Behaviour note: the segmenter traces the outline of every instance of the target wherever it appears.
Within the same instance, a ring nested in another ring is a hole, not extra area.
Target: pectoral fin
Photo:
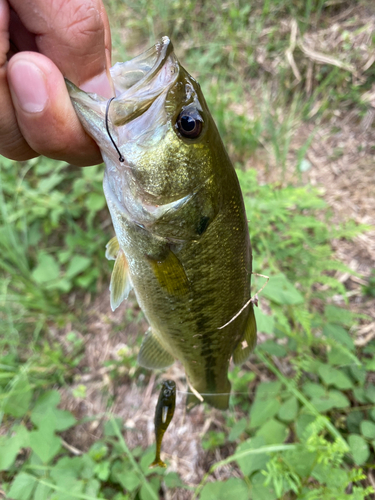
[[[117,237],[115,236],[107,243],[105,257],[109,260],[116,260],[117,255],[119,251],[119,245]]]
[[[189,288],[189,283],[184,269],[181,263],[175,254],[170,249],[164,259],[160,260],[156,260],[150,257],[148,259],[155,275],[161,287],[167,291],[169,295],[180,296],[188,292]]]
[[[120,249],[118,252],[115,264],[113,270],[109,290],[110,288],[110,299],[111,307],[113,311],[127,298],[129,293],[132,288],[131,280],[130,280],[128,264],[124,252]]]
[[[140,351],[138,355],[138,363],[142,366],[146,368],[153,369],[158,369],[165,368],[171,365],[175,360],[171,354],[170,354],[163,348],[158,339],[151,329],[149,329],[144,338]]]
[[[235,349],[233,353],[233,361],[235,365],[241,365],[247,360],[250,355],[256,344],[256,331],[256,322],[252,304],[251,303],[249,314],[246,325],[244,334],[239,343]]]

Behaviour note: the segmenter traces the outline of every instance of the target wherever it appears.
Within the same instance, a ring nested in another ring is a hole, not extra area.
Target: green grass
[[[356,109],[360,116],[367,109],[361,96],[375,81],[371,68],[355,85],[345,69],[316,64],[311,93],[306,92],[306,60],[298,48],[293,53],[303,79],[295,85],[293,72],[284,55],[290,43],[290,30],[285,28],[293,17],[297,22],[301,35],[329,26],[329,18],[341,10],[321,0],[290,2],[279,0],[223,2],[176,1],[120,2],[112,0],[108,4],[117,61],[151,44],[160,33],[172,36],[178,56],[199,80],[218,126],[237,168],[245,202],[253,248],[255,271],[271,278],[260,297],[260,308],[256,310],[258,327],[268,338],[258,346],[251,360],[266,377],[264,382],[246,365],[230,373],[233,393],[224,429],[208,432],[202,439],[202,447],[210,454],[219,448],[228,450],[226,459],[213,464],[191,495],[195,499],[315,500],[369,499],[372,489],[367,477],[375,461],[375,392],[371,377],[375,369],[375,346],[357,347],[352,336],[362,317],[351,311],[347,290],[335,273],[351,271],[333,255],[332,241],[349,240],[366,229],[349,220],[337,225],[318,187],[302,184],[304,170],[310,167],[306,155],[318,127],[336,110]],[[18,164],[0,157],[0,441],[0,481],[7,497],[16,500],[124,499],[144,500],[160,498],[160,488],[191,490],[176,473],[147,469],[153,458],[154,448],[130,450],[121,433],[123,420],[110,415],[96,416],[104,420],[103,437],[78,457],[65,448],[60,434],[81,424],[69,411],[59,409],[60,395],[57,389],[71,385],[84,352],[84,341],[73,332],[76,323],[85,334],[84,297],[89,293],[94,297],[109,282],[110,266],[104,258],[104,245],[113,235],[101,185],[103,170],[102,166],[79,169],[43,157]],[[297,149],[291,143],[302,122],[312,121],[312,131]],[[251,164],[256,157],[264,159],[262,173],[277,180],[267,184]],[[213,478],[227,467],[235,467],[236,475],[225,482]],[[347,56],[354,64],[359,57],[347,38]],[[361,290],[366,297],[374,297],[374,278]],[[130,373],[134,373],[134,350],[124,356]],[[119,376],[122,362],[114,362],[111,377]],[[254,277],[253,291],[261,287],[265,279]],[[341,295],[346,307],[338,307],[332,297]],[[138,320],[129,309],[126,324]],[[124,44],[121,30],[133,34]],[[53,328],[65,333],[57,338],[50,334]],[[84,385],[75,394],[85,399]]]

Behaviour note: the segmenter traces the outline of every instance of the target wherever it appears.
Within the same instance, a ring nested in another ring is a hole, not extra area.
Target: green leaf
[[[272,399],[264,400],[256,399],[251,408],[250,413],[250,428],[255,428],[259,426],[277,414],[279,410],[281,405],[279,401],[275,398],[276,399]]]
[[[286,451],[284,455],[286,462],[292,468],[293,472],[297,473],[300,478],[309,477],[314,466],[315,466],[317,459],[317,452],[313,451],[313,452],[307,450],[304,444],[296,444],[296,450]]]
[[[370,451],[367,443],[363,437],[359,435],[355,434],[350,434],[348,440],[348,442],[352,455],[355,464],[359,466],[365,464],[370,455]]]
[[[375,403],[375,385],[371,384],[365,388],[365,396],[369,402]]]
[[[53,491],[50,487],[45,485],[39,482],[34,493],[33,500],[49,500]]]
[[[373,408],[369,413],[373,421],[374,420],[375,422],[375,408]]]
[[[66,456],[57,461],[55,465],[51,470],[51,476],[57,484],[63,484],[70,481],[72,479],[78,478],[80,473],[80,462],[76,459],[80,457],[71,458]]]
[[[30,445],[33,450],[38,456],[42,461],[43,463],[47,463],[56,456],[60,449],[61,443],[61,439],[52,433],[48,434],[42,430],[32,431],[30,434]]]
[[[324,312],[325,316],[329,322],[341,324],[351,327],[353,323],[353,318],[352,314],[349,310],[341,308],[331,305],[327,305]]]
[[[159,497],[158,492],[160,488],[160,482],[159,478],[155,477],[153,477],[149,482],[148,486],[144,483],[143,483],[139,492],[140,500],[157,500]]]
[[[361,385],[363,385],[366,380],[367,373],[365,368],[363,366],[359,366],[353,365],[351,366],[350,367],[350,371],[355,380]]]
[[[288,435],[288,427],[274,419],[270,419],[257,431],[256,436],[259,436],[263,437],[267,445],[283,443]]]
[[[48,391],[40,397],[38,399],[31,414],[31,420],[36,426],[40,427],[44,422],[46,418],[46,414],[48,414],[49,421],[48,426],[56,431],[61,431],[66,430],[71,427],[76,423],[76,420],[70,412],[65,410],[61,410],[55,407],[60,401],[60,395],[57,391],[53,390],[52,391]]]
[[[259,345],[258,349],[260,349],[268,353],[269,354],[279,357],[283,357],[285,356],[287,352],[284,346],[283,346],[279,344],[274,340],[266,340],[266,341]]]
[[[344,348],[342,346],[338,345],[339,346],[334,346],[329,350],[327,355],[329,364],[331,365],[342,366],[351,366],[353,363],[353,358],[350,352],[345,352]]]
[[[324,412],[328,411],[333,408],[345,408],[350,406],[350,402],[344,394],[339,391],[331,390],[323,396],[319,398],[313,398],[311,401],[316,408],[319,412]]]
[[[263,295],[274,302],[281,305],[293,305],[302,304],[304,301],[304,299],[300,292],[288,281],[284,274],[281,273],[270,277],[269,282],[263,291]]]
[[[356,400],[361,403],[367,403],[368,401],[366,397],[365,390],[363,387],[354,387],[353,390],[353,394]]]
[[[269,460],[270,459],[269,455],[265,454],[259,454],[255,455],[249,455],[242,458],[237,459],[237,462],[244,476],[248,476],[254,472],[254,471],[263,469]],[[249,450],[256,449],[260,448],[266,444],[265,439],[260,436],[258,437],[254,437],[247,440],[239,445],[236,450],[236,454],[242,452]]]
[[[106,481],[108,478],[110,474],[110,462],[108,461],[100,461],[102,462],[97,463],[94,469],[94,472],[97,477],[102,481]]]
[[[306,413],[301,413],[298,417],[295,425],[296,431],[296,433],[298,437],[301,441],[305,441],[309,438],[312,433],[311,427],[310,429],[309,426],[313,421],[314,423],[315,418],[314,416]]]
[[[274,399],[274,398],[279,396],[281,392],[282,385],[280,381],[276,381],[272,382],[261,382],[257,387],[256,395],[256,399],[263,399],[261,400],[270,399]]]
[[[56,390],[50,390],[45,392],[37,399],[37,400],[34,406],[34,410],[37,409],[42,412],[43,412],[49,409],[49,407],[55,407],[60,403],[61,397],[60,393]]]
[[[89,496],[94,498],[97,497],[98,494],[101,487],[101,483],[97,480],[95,479],[91,479],[87,482],[85,490],[85,494]]]
[[[265,483],[266,479],[264,475],[260,472],[258,472],[252,477],[251,482],[252,489],[251,494],[251,500],[276,500],[277,496],[274,489],[271,485],[266,485]]]
[[[299,408],[298,402],[295,396],[292,396],[292,397],[285,401],[281,406],[278,413],[278,417],[282,420],[287,421],[287,422],[294,421],[297,415]]]
[[[17,418],[22,417],[27,413],[32,396],[32,390],[27,378],[26,374],[21,374],[16,380],[9,393],[9,395],[6,399],[3,408],[4,413],[12,416]]]
[[[104,436],[109,437],[117,436],[114,430],[112,420],[109,420],[104,422]],[[115,424],[119,429],[123,429],[123,420],[121,417],[117,417],[113,419],[113,420]]]
[[[317,398],[324,397],[326,393],[325,389],[322,385],[310,382],[306,382],[302,387],[303,392],[309,397],[312,398]]]
[[[80,476],[82,479],[89,480],[93,478],[94,474],[94,469],[97,465],[91,457],[87,454],[83,454],[82,456],[76,458],[80,468],[81,468]]]
[[[329,487],[333,487],[337,488],[341,491],[343,491],[345,487],[344,485],[348,484],[348,473],[344,470],[333,467],[327,467],[327,465],[322,463],[318,463],[315,467],[311,475],[320,483],[329,485]]]
[[[84,491],[85,486],[85,482],[81,480],[74,479],[69,477],[63,482],[59,482],[58,485],[61,489],[56,496],[56,500],[76,500],[80,498]]]
[[[264,423],[268,419],[276,415],[279,410],[281,404],[277,398],[279,396],[281,389],[281,383],[277,381],[278,382],[264,382],[259,384],[257,388],[255,399],[250,411],[250,428],[254,428]]]
[[[368,420],[363,420],[360,425],[361,434],[365,437],[369,439],[374,439],[375,437],[375,423],[372,422]]]
[[[375,357],[371,358],[373,359],[365,359],[364,362],[365,366],[367,371],[375,371]]]
[[[141,480],[137,473],[126,464],[122,461],[116,460],[111,469],[110,473],[110,477],[113,482],[120,484],[124,489],[128,488],[130,492],[141,486]]]
[[[65,276],[70,279],[75,276],[87,269],[90,265],[91,263],[91,259],[87,257],[79,255],[74,255],[70,261],[66,271]]]
[[[38,191],[45,193],[52,191],[54,187],[58,185],[64,178],[64,176],[60,174],[56,173],[52,174],[48,175],[50,176],[44,178],[39,181],[38,186]]]
[[[118,480],[121,485],[126,489],[131,492],[138,488],[139,487],[141,483],[140,479],[137,475],[133,470],[125,470],[120,474],[118,474]]]
[[[38,263],[32,272],[32,277],[36,283],[41,284],[49,282],[58,278],[60,273],[60,269],[59,265],[53,256],[44,252],[40,252],[38,256]]]
[[[232,427],[228,436],[228,441],[233,442],[237,440],[245,430],[247,426],[247,419],[243,418],[236,422]]]
[[[356,434],[360,432],[360,424],[361,422],[364,418],[364,413],[361,411],[354,409],[353,410],[355,411],[352,411],[347,415],[346,422],[347,427],[350,433],[354,433]]]
[[[330,365],[322,364],[319,368],[319,375],[322,379],[326,385],[333,385],[339,389],[345,390],[353,388],[353,383],[341,370],[334,368]]]
[[[176,488],[180,487],[180,488],[184,487],[184,484],[179,476],[176,472],[170,472],[163,477],[163,480],[165,484],[168,488]]]
[[[104,193],[98,193],[92,192],[87,195],[85,204],[89,211],[92,212],[96,212],[104,208],[105,204],[105,198],[103,194]]]
[[[14,500],[29,500],[36,485],[36,478],[28,473],[20,472],[15,478],[12,483],[11,487],[8,493],[8,498]]]
[[[48,463],[59,451],[61,444],[61,439],[54,434],[55,427],[53,408],[50,408],[48,412],[46,412],[44,419],[41,420],[39,430],[30,432],[30,445],[33,450],[44,463]]]
[[[328,323],[323,326],[323,335],[334,340],[348,348],[349,350],[353,351],[355,348],[353,340],[347,332],[342,326],[336,324]]]
[[[0,471],[6,470],[10,468],[13,464],[18,454],[22,448],[29,446],[29,434],[27,430],[24,426],[20,425],[19,427],[14,427],[12,430],[15,434],[9,437],[3,436],[0,437]]]
[[[94,461],[98,462],[104,458],[107,455],[108,451],[108,446],[104,443],[100,441],[96,441],[91,447],[88,453],[88,454]]]
[[[268,334],[272,334],[274,330],[274,317],[272,316],[267,315],[262,312],[259,307],[254,307],[254,312],[256,320],[258,333],[259,332],[268,333]]]
[[[238,478],[231,478],[226,481],[219,481],[212,483],[207,483],[201,491],[200,500],[249,500],[249,490],[245,482]]]
[[[140,466],[145,475],[148,475],[152,473],[152,469],[149,468],[149,466],[153,461],[155,457],[155,446],[153,445],[149,448],[142,454],[140,462]]]

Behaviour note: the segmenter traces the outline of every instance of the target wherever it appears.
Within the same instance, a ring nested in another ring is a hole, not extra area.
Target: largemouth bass
[[[85,129],[99,145],[106,166],[103,187],[116,235],[107,246],[107,257],[116,259],[110,284],[112,309],[118,307],[132,287],[150,326],[141,347],[138,359],[141,365],[148,368],[165,368],[178,359],[182,362],[190,385],[211,405],[224,410],[229,404],[230,383],[227,376],[231,356],[236,364],[242,364],[248,357],[256,342],[256,325],[252,303],[236,316],[250,298],[250,281],[252,269],[252,254],[244,205],[237,177],[198,84],[178,62],[168,37],[163,37],[154,47],[126,63],[117,63],[111,70],[116,96],[111,102],[96,94],[88,94],[67,82],[73,105]],[[191,405],[198,401],[191,393],[186,402]]]
[[[154,423],[155,427],[156,449],[155,459],[150,466],[152,468],[156,466],[166,467],[166,464],[162,461],[160,456],[162,439],[174,415],[176,395],[176,385],[174,381],[170,380],[165,380],[162,385],[155,411]]]

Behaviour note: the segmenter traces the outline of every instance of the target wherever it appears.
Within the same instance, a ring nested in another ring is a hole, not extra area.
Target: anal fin
[[[146,334],[141,347],[140,351],[138,355],[138,363],[142,366],[146,368],[153,369],[158,369],[165,368],[173,364],[175,360],[174,357],[163,348],[154,332],[153,332],[151,328],[146,332]]]
[[[239,342],[233,353],[233,361],[235,365],[240,365],[244,363],[249,357],[252,351],[255,347],[257,338],[257,332],[256,321],[253,309],[253,305],[251,303],[249,314],[245,328],[243,336]]]
[[[110,299],[111,307],[113,311],[127,298],[129,293],[132,288],[132,285],[129,274],[128,262],[122,249],[119,249],[116,260],[113,270],[109,289],[110,291]]]

